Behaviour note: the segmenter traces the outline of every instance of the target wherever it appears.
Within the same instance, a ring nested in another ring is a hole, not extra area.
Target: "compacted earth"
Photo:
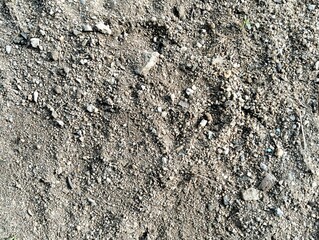
[[[139,240],[188,239],[319,239],[319,110],[319,3],[314,0],[170,0],[0,0],[0,239],[14,240],[51,239],[135,239]]]

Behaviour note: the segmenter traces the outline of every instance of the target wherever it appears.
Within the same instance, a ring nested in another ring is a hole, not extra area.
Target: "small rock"
[[[62,127],[65,125],[63,121],[62,120],[58,120],[56,121],[59,126]]]
[[[209,122],[207,120],[203,119],[202,119],[200,123],[200,127],[204,128],[207,124]]]
[[[232,74],[231,70],[226,70],[228,71],[224,72],[224,76],[226,79],[230,78]]]
[[[319,62],[318,60],[315,64],[314,68],[316,69],[314,70],[319,70]]]
[[[102,22],[100,22],[95,25],[97,26],[95,26],[98,31],[104,34],[106,34],[111,35],[112,33],[111,29],[110,29],[109,25],[106,25]]]
[[[178,18],[182,19],[180,20],[185,20],[186,18],[186,14],[185,7],[181,5],[176,7],[176,11]]]
[[[89,104],[86,109],[87,109],[87,111],[91,113],[99,111],[98,110],[94,105],[90,104]]]
[[[166,118],[168,114],[168,112],[164,111],[163,111],[161,115],[163,118]]]
[[[7,45],[5,48],[7,54],[10,54],[12,50],[12,46]]]
[[[51,110],[51,115],[55,120],[58,116],[58,115],[56,111],[54,110],[52,112]]]
[[[208,122],[212,122],[213,120],[213,119],[212,115],[208,112],[206,112],[205,115],[205,117]]]
[[[316,6],[317,5],[311,4],[308,5],[308,10],[311,11],[315,10]]]
[[[88,198],[88,202],[93,206],[96,206],[97,205],[95,200],[91,199],[93,198]]]
[[[40,39],[38,38],[31,38],[30,41],[32,47],[34,48],[38,48],[40,44]]]
[[[223,204],[226,206],[230,205],[230,200],[228,196],[226,194],[223,198]]]
[[[76,37],[77,36],[81,34],[81,31],[76,30],[78,29],[73,29],[73,33]]]
[[[260,194],[259,190],[258,190],[254,188],[250,188],[242,192],[242,196],[243,200],[248,201],[256,201],[260,199]]]
[[[263,171],[267,171],[268,170],[268,166],[264,163],[262,163],[261,162],[260,167]]]
[[[277,147],[276,154],[277,157],[280,158],[284,155],[284,153],[283,149]]]
[[[181,101],[177,104],[180,106],[184,108],[189,108],[189,103],[185,101]]]
[[[86,25],[83,25],[82,30],[85,32],[92,32],[93,30],[92,26],[88,24],[84,24]]]
[[[275,209],[275,213],[278,217],[282,217],[284,215],[283,211],[279,208],[277,208]]]
[[[34,91],[33,96],[33,101],[37,103],[38,102],[38,98],[39,94],[38,91]]]
[[[212,131],[208,131],[207,134],[207,136],[209,140],[213,139],[214,134],[213,133]]]
[[[186,94],[190,96],[191,95],[193,95],[194,91],[192,88],[187,88],[186,90]]]
[[[263,179],[261,183],[260,184],[259,188],[263,191],[268,191],[273,187],[277,180],[275,176],[269,173],[263,178]]]
[[[154,67],[156,64],[159,58],[160,54],[157,52],[148,53],[150,52],[144,52],[144,55],[146,64],[140,69],[139,74],[143,76],[147,75],[149,73],[150,69]]]
[[[60,86],[55,86],[53,89],[56,94],[61,94],[62,92],[62,87]]]
[[[50,58],[54,61],[60,60],[59,59],[59,52],[57,50],[53,50],[55,51],[50,52]]]

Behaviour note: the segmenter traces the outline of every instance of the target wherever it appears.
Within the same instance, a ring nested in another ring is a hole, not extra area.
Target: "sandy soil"
[[[136,239],[140,240],[167,239],[319,239],[319,207],[318,203],[319,165],[319,120],[318,116],[319,84],[319,4],[313,0],[234,0],[230,1],[206,0],[183,1],[143,0],[138,1],[126,0],[0,0],[0,239]]]

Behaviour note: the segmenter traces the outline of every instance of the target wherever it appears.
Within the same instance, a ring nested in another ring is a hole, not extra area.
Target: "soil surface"
[[[0,0],[0,239],[135,239],[139,240],[168,239],[319,239],[319,120],[318,113],[319,85],[319,6],[316,0],[232,0],[227,1],[211,0],[139,0]]]

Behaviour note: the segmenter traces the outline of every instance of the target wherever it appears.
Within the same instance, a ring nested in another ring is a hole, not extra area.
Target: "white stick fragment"
[[[145,60],[146,64],[143,66],[139,72],[140,74],[144,76],[148,74],[151,68],[153,68],[156,64],[159,58],[160,54],[158,52],[154,52],[150,53],[149,52],[145,52],[144,54],[145,56]]]

